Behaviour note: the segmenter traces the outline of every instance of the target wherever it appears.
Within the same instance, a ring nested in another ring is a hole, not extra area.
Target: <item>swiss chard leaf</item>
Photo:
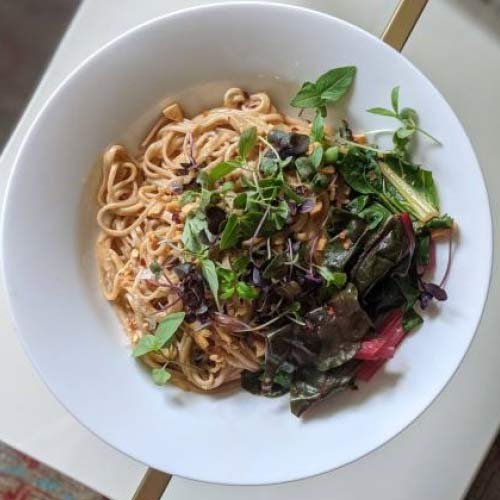
[[[398,217],[391,217],[370,239],[367,243],[351,272],[351,279],[358,289],[361,295],[363,295],[368,292],[370,288],[383,278],[402,261],[408,252],[408,244],[404,228]]]
[[[320,371],[327,371],[343,364],[353,358],[360,345],[360,341],[373,329],[369,318],[359,305],[356,288],[352,284],[348,284],[345,289],[335,295],[328,306],[312,311],[305,316],[306,325],[311,325],[313,334],[320,340],[321,348],[314,363]]]
[[[369,230],[376,229],[391,216],[391,212],[385,207],[379,203],[374,203],[369,206],[361,211],[358,215],[368,222],[367,228]]]
[[[346,267],[352,258],[358,254],[369,235],[366,222],[361,218],[347,213],[347,217],[343,214],[333,212],[329,222],[334,222],[335,215],[341,215],[344,219],[339,223],[335,224],[333,229],[335,234],[328,242],[323,253],[323,260],[322,264],[335,271],[343,271]]]
[[[446,214],[445,215],[434,218],[427,222],[424,227],[428,229],[452,229],[454,222],[453,218]]]
[[[305,368],[297,375],[292,383],[290,390],[290,406],[293,414],[299,417],[312,406],[332,395],[354,386],[355,377],[360,365],[359,361],[352,360],[330,371],[322,372],[312,367]]]

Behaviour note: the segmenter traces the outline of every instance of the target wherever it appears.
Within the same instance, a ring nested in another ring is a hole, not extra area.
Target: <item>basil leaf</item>
[[[395,113],[398,114],[399,110],[399,86],[392,88],[391,95],[391,101],[392,107]]]
[[[243,160],[246,160],[249,154],[255,145],[257,140],[257,131],[256,127],[252,127],[245,130],[241,133],[240,138],[238,144],[238,148],[240,156]]]
[[[259,295],[259,291],[257,288],[250,286],[246,283],[241,281],[239,281],[236,286],[236,291],[239,297],[249,300],[257,298]]]
[[[238,232],[239,225],[238,218],[236,214],[229,215],[229,217],[224,227],[219,245],[221,250],[226,250],[232,247],[237,243],[239,236],[239,230]]]
[[[320,113],[318,112],[317,112],[313,121],[311,131],[311,137],[313,141],[318,142],[322,141],[324,137],[324,120]]]
[[[155,337],[161,349],[162,348],[168,346],[171,342],[177,330],[184,320],[185,316],[185,312],[175,312],[167,315],[159,324],[156,329],[155,333]]]
[[[318,78],[316,86],[323,102],[330,103],[337,102],[348,90],[352,83],[356,73],[356,66],[347,66],[333,69]]]
[[[290,105],[294,107],[301,108],[313,108],[321,106],[322,102],[320,95],[317,90],[315,84],[310,82],[305,82],[295,97],[291,99]]]
[[[314,150],[310,157],[311,162],[314,168],[318,169],[321,164],[323,155],[323,147],[319,144]]]
[[[152,377],[154,382],[158,385],[162,386],[166,384],[171,378],[171,373],[163,367],[161,368],[154,368],[152,371]]]
[[[380,107],[375,107],[367,110],[367,112],[378,115],[386,116],[390,117],[397,118],[398,115],[393,111]]]
[[[139,357],[150,352],[155,351],[161,348],[159,344],[158,339],[154,335],[148,334],[143,336],[134,347],[132,353],[133,357]]]
[[[209,171],[208,176],[208,180],[211,185],[221,178],[225,176],[241,166],[240,162],[232,161],[226,161],[218,164]]]
[[[202,274],[208,284],[217,306],[219,308],[218,294],[219,286],[219,282],[215,265],[213,261],[209,259],[203,259],[201,262]]]
[[[305,82],[297,94],[291,101],[291,106],[301,108],[318,108],[322,116],[326,116],[326,105],[330,103],[334,103],[340,100],[345,94],[352,83],[356,72],[356,67],[352,66],[346,66],[332,69],[319,77],[316,83],[309,82]]]

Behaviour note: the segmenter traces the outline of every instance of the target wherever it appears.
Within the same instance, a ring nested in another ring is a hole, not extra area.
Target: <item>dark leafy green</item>
[[[360,365],[360,361],[352,360],[332,370],[324,372],[318,370],[312,367],[305,367],[297,378],[292,383],[290,390],[290,404],[291,412],[298,417],[302,416],[310,407],[331,396],[346,389],[355,387],[355,377]]]
[[[314,362],[315,366],[321,371],[326,371],[341,365],[353,358],[359,347],[359,343],[372,329],[371,321],[359,305],[357,294],[357,290],[352,284],[348,284],[345,289],[335,295],[329,305],[312,311],[305,316],[306,325],[313,330],[308,334],[318,337],[321,346],[317,357]]]
[[[407,254],[408,250],[406,235],[402,224],[398,217],[393,216],[374,234],[366,244],[351,273],[351,279],[358,289],[360,294],[363,295],[374,285],[385,276],[400,263]]]

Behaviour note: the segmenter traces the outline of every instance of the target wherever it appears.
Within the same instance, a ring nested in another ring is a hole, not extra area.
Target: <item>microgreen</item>
[[[236,285],[236,292],[240,298],[246,299],[247,300],[251,300],[257,298],[259,295],[259,291],[257,288],[253,287],[242,281],[239,281]]]
[[[327,287],[334,286],[339,289],[346,285],[347,279],[347,275],[343,272],[335,272],[331,271],[328,267],[324,266],[316,266],[319,273],[324,279]]]
[[[202,259],[200,263],[202,271],[203,276],[208,284],[215,301],[218,309],[220,308],[219,301],[219,282],[215,265],[213,261],[209,259]]]
[[[311,139],[315,142],[321,142],[323,139],[325,134],[324,127],[324,120],[320,112],[316,112],[316,114],[312,124],[311,131]]]
[[[240,138],[238,144],[238,149],[240,156],[242,160],[246,161],[250,152],[254,147],[256,143],[257,139],[257,131],[256,127],[252,127],[245,130],[241,133]]]
[[[170,345],[177,330],[184,320],[185,316],[185,312],[175,312],[167,315],[158,325],[154,334],[147,334],[141,338],[135,346],[132,353],[134,357],[139,357],[150,352],[157,351]]]
[[[225,176],[241,166],[241,163],[236,161],[226,161],[218,164],[214,167],[212,169],[208,174],[208,180],[211,185],[221,178]]]
[[[221,250],[226,250],[234,246],[237,242],[239,237],[238,228],[239,224],[238,222],[238,218],[236,214],[229,215],[229,217],[224,227],[219,245]]]
[[[393,138],[394,146],[394,152],[400,156],[406,157],[407,153],[407,148],[410,137],[419,132],[426,136],[440,146],[441,142],[418,126],[418,116],[416,111],[411,108],[404,108],[400,110],[399,103],[399,87],[394,87],[391,92],[391,101],[392,109],[380,107],[369,108],[367,111],[373,114],[394,118],[400,121],[401,125],[394,133]]]
[[[152,377],[154,382],[158,385],[162,386],[166,384],[171,378],[171,373],[164,367],[160,367],[162,368],[154,368],[152,371]]]

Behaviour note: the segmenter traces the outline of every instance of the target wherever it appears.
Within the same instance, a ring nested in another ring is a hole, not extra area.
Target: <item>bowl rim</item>
[[[145,463],[131,450],[126,451],[115,439],[109,440],[105,434],[91,428],[73,412],[46,381],[42,369],[17,323],[14,313],[13,299],[7,291],[9,287],[5,263],[6,243],[5,233],[6,231],[8,206],[11,200],[11,190],[25,149],[30,137],[44,114],[60,92],[95,60],[101,55],[126,39],[157,23],[172,22],[177,18],[187,16],[195,11],[225,9],[246,6],[268,9],[281,9],[324,18],[345,26],[375,41],[379,48],[397,53],[403,62],[428,82],[442,100],[450,115],[456,120],[463,132],[466,140],[465,146],[469,148],[478,170],[487,207],[488,220],[485,225],[488,231],[483,237],[487,243],[484,257],[487,257],[488,278],[479,292],[481,307],[472,333],[464,351],[453,370],[439,387],[434,396],[406,424],[401,426],[394,434],[367,451],[358,455],[336,467],[323,468],[314,474],[301,475],[290,478],[261,482],[257,481],[239,482],[204,479],[187,474],[182,475],[167,471],[164,472],[197,481],[232,486],[251,486],[281,484],[317,477],[346,467],[378,450],[400,435],[420,418],[441,395],[444,390],[455,376],[470,349],[472,343],[475,338],[485,310],[491,287],[494,245],[494,230],[490,199],[482,169],[473,146],[460,120],[439,90],[425,74],[402,54],[376,36],[360,27],[330,14],[307,7],[263,0],[238,0],[225,2],[214,2],[190,7],[159,15],[133,26],[104,44],[87,56],[70,71],[54,89],[38,111],[18,148],[8,176],[1,206],[0,223],[0,273],[8,312],[14,331],[35,371],[45,386],[63,408],[81,425],[99,439],[119,452],[147,466],[162,469],[153,463]]]

